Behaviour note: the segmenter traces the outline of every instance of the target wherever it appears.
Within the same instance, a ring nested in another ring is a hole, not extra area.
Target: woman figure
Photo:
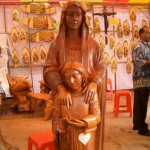
[[[100,121],[100,111],[97,96],[96,96],[88,103],[85,102],[85,93],[83,93],[83,91],[88,81],[87,82],[88,75],[82,64],[76,61],[71,61],[67,63],[63,66],[62,72],[62,76],[64,80],[64,84],[66,87],[71,96],[72,101],[72,105],[68,109],[66,105],[62,104],[58,101],[54,101],[54,113],[57,112],[57,116],[58,120],[57,124],[59,141],[59,145],[58,149],[61,150],[95,150],[95,145],[96,133],[97,125]],[[86,142],[81,138],[85,137],[88,138]]]
[[[44,67],[43,74],[44,80],[47,85],[52,89],[51,95],[51,99],[54,99],[68,106],[72,105],[72,100],[70,94],[64,85],[60,72],[65,63],[71,60],[79,61],[86,69],[89,75],[89,82],[83,91],[85,94],[85,100],[88,104],[95,96],[98,91],[98,99],[101,111],[101,115],[102,121],[98,126],[97,138],[96,143],[97,143],[96,150],[103,149],[104,122],[105,100],[105,90],[106,86],[105,81],[105,74],[106,70],[105,63],[103,59],[102,51],[99,46],[97,42],[89,36],[89,30],[88,26],[86,22],[86,12],[84,7],[81,2],[73,1],[69,1],[64,7],[62,11],[60,25],[59,33],[55,41],[52,43],[48,52],[46,63]]]

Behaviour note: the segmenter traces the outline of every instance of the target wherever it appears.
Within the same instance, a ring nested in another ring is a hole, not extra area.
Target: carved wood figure
[[[40,80],[39,82],[40,84],[40,93],[45,93],[49,95],[49,100],[50,98],[50,93],[51,89],[44,83],[44,80]],[[43,100],[39,100],[37,103],[38,106],[43,105],[41,104],[45,101]]]
[[[40,83],[40,93],[45,93],[49,94],[49,100],[47,101],[45,101],[46,107],[45,105],[44,114],[44,120],[49,120],[52,114],[53,106],[53,100],[50,99],[50,93],[51,89],[45,84],[44,80],[41,80]]]
[[[22,109],[24,110],[22,111],[30,111],[30,103],[31,103],[29,98],[27,96],[28,93],[31,92],[32,85],[31,82],[26,79],[28,77],[26,76],[22,76],[18,77],[7,75],[7,77],[10,87],[10,92],[14,97],[14,101],[11,107],[14,107],[18,105],[19,108]]]
[[[39,81],[40,85],[40,93],[36,93],[32,92],[28,93],[29,98],[30,96],[31,102],[31,110],[34,111],[36,107],[37,106],[41,106],[44,101],[47,102],[50,98],[50,93],[49,95],[50,91],[50,88],[46,86],[46,85],[43,80],[41,80]]]
[[[52,114],[53,106],[53,102],[50,98],[50,93],[51,89],[45,84],[43,80],[41,80],[40,83],[40,93],[34,93],[32,92],[28,93],[28,97],[30,97],[31,101],[31,110],[34,111],[36,107],[36,106],[40,106],[43,102],[45,103],[44,116],[44,120],[49,120]]]
[[[85,87],[88,82],[88,75],[82,64],[76,61],[71,61],[67,63],[63,66],[62,72],[62,76],[64,80],[64,83],[69,92],[71,96],[72,101],[72,105],[68,109],[66,105],[61,103],[60,101],[54,100],[54,104],[53,115],[54,118],[52,123],[53,125],[54,130],[58,130],[54,133],[58,133],[59,144],[58,149],[61,150],[67,150],[65,149],[74,150],[95,150],[96,148],[95,142],[97,126],[100,121],[100,111],[98,102],[97,95],[96,95],[88,102],[85,101],[85,93],[83,93],[83,91]]]
[[[68,1],[64,6],[62,10],[61,18],[60,23],[60,27],[58,35],[54,41],[51,45],[49,49],[46,62],[44,68],[43,73],[44,81],[52,90],[50,96],[52,100],[59,102],[63,105],[66,105],[69,109],[73,102],[71,95],[67,88],[65,86],[61,74],[62,67],[68,62],[72,60],[80,62],[87,71],[89,75],[89,81],[84,89],[85,95],[85,102],[89,102],[93,100],[94,97],[98,94],[98,99],[99,105],[101,112],[101,122],[97,126],[96,138],[95,145],[95,150],[103,150],[104,130],[104,126],[105,104],[105,96],[106,84],[105,80],[106,70],[105,62],[103,58],[102,51],[96,41],[90,37],[89,33],[89,29],[86,20],[86,13],[84,5],[82,3],[75,1]],[[53,131],[55,136],[55,149],[57,150],[59,145],[58,140],[57,131],[54,127]],[[54,121],[57,120],[54,116]]]

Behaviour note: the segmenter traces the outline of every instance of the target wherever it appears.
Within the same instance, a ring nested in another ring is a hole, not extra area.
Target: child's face
[[[82,89],[82,76],[78,71],[71,69],[67,69],[66,71],[65,69],[64,75],[65,81],[66,83],[72,91],[78,91]]]

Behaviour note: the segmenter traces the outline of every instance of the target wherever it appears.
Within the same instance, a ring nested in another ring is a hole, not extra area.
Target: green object
[[[60,23],[59,21],[56,21],[56,29],[59,29]]]

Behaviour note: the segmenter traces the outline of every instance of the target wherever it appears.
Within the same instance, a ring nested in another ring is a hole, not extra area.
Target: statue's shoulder
[[[90,37],[89,38],[88,42],[89,44],[90,45],[94,47],[99,48],[99,44],[98,43],[94,38]]]
[[[87,41],[96,45],[99,45],[97,41],[93,38],[89,36],[89,41]]]
[[[56,45],[56,40],[53,40],[50,45],[50,47],[56,47],[57,43]]]
[[[57,51],[58,47],[58,45],[56,41],[57,40],[55,40],[51,42],[49,47],[49,51]]]

